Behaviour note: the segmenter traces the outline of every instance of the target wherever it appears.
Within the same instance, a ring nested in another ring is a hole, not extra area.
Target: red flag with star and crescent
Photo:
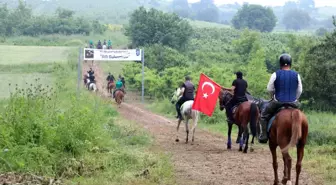
[[[216,83],[208,77],[202,73],[201,73],[198,87],[195,99],[193,104],[192,109],[197,110],[211,117],[214,111],[219,93],[221,89],[221,86]]]

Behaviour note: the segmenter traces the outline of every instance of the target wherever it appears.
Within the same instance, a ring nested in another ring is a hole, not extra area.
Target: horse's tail
[[[258,108],[256,104],[255,103],[251,103],[250,108],[250,129],[252,133],[253,136],[256,136],[257,120],[257,116],[258,110],[257,110]]]
[[[294,147],[299,139],[301,138],[302,134],[302,116],[300,110],[296,109],[291,112],[292,126],[292,133],[291,137],[290,142],[286,147],[281,150],[283,154],[284,153],[287,153],[290,147]]]

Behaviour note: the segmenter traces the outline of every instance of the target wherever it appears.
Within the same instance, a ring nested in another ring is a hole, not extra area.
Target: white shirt
[[[275,72],[272,74],[267,86],[267,90],[270,92],[273,92],[273,94],[275,90],[274,86],[274,83],[276,79],[276,72]],[[300,95],[301,97],[302,91],[302,84],[300,75],[298,73],[298,87],[296,93],[296,99],[299,99]],[[275,97],[274,98],[275,100]]]

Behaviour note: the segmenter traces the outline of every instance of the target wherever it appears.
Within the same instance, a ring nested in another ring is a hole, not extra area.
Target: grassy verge
[[[317,178],[321,178],[324,180],[324,184],[334,184],[336,181],[336,138],[335,134],[336,128],[335,119],[335,115],[331,113],[311,112],[305,112],[309,121],[309,126],[308,143],[305,148],[305,154],[303,162],[304,169],[309,171],[311,173],[317,175]],[[222,134],[225,138],[227,135],[227,126],[225,112],[220,112],[217,107],[212,117],[201,116],[201,120],[199,124],[200,128],[208,130],[215,133]],[[175,112],[174,105],[171,104],[168,99],[163,99],[165,100],[156,101],[153,103],[148,105],[148,108],[156,113],[172,117],[176,114]],[[235,125],[233,128],[232,135],[233,141],[235,141],[237,134],[237,129]],[[291,154],[295,160],[296,158],[296,150],[291,148]]]
[[[16,172],[20,174],[27,173],[45,177],[60,178],[66,184],[174,184],[174,174],[168,157],[160,153],[152,151],[152,138],[145,132],[134,124],[121,119],[111,104],[95,95],[83,90],[80,95],[76,97],[76,69],[75,64],[68,61],[76,62],[77,56],[71,54],[67,62],[44,65],[46,64],[37,65],[37,71],[43,71],[52,79],[58,79],[54,83],[48,86],[38,80],[26,89],[21,83],[9,98],[0,101],[1,108],[0,113],[0,173]],[[34,68],[30,67],[26,70],[18,65],[16,70],[27,75],[35,74]],[[6,75],[19,76],[11,73]],[[13,81],[21,81],[21,78]],[[12,68],[4,65],[3,67]]]
[[[26,36],[22,36],[10,37],[6,38],[4,37],[0,37],[0,45],[9,45],[32,46],[76,46],[74,47],[83,46],[81,47],[86,46],[89,42],[89,40],[92,40],[95,44],[95,46],[100,39],[102,43],[104,39],[109,40],[110,38],[112,42],[112,46],[123,46],[127,44],[128,40],[126,36],[124,35],[122,31],[106,31],[103,35],[93,34],[88,36],[84,35],[69,35],[71,36],[63,35],[57,35],[59,34],[51,35],[44,35],[36,37]]]

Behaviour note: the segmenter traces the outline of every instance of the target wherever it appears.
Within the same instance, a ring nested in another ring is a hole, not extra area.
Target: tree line
[[[270,33],[265,33],[248,29],[240,30],[229,28],[193,28],[184,20],[171,13],[164,13],[155,9],[147,10],[139,7],[131,16],[129,25],[126,29],[133,47],[145,47],[146,69],[145,81],[146,85],[146,94],[158,98],[168,97],[176,87],[182,82],[185,75],[192,76],[196,85],[200,72],[204,72],[220,84],[230,86],[234,77],[233,72],[239,70],[243,72],[249,83],[250,92],[257,97],[269,98],[266,88],[271,73],[279,69],[279,55],[286,52],[292,55],[294,69],[298,71],[302,77],[304,91],[301,100],[306,108],[322,110],[329,110],[336,111],[336,92],[334,86],[336,77],[334,72],[336,60],[334,56],[336,41],[336,30],[322,37],[312,36],[301,36],[292,34]],[[141,64],[133,63],[124,68],[125,79],[136,88],[141,88]]]
[[[88,35],[93,32],[96,33],[103,33],[107,28],[96,20],[92,20],[86,19],[82,17],[74,17],[74,11],[69,10],[60,8],[57,9],[54,16],[38,15],[33,15],[32,9],[28,7],[26,3],[20,0],[18,6],[14,9],[9,9],[5,3],[0,8],[0,36],[9,36],[20,35],[35,36],[47,34],[63,34],[67,35],[76,34],[83,34]]]

